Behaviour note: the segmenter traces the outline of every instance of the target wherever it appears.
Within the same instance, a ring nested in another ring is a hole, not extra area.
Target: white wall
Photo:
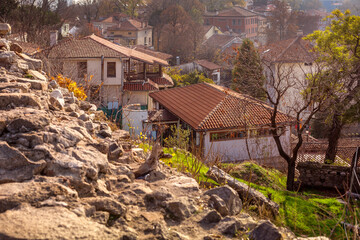
[[[134,104],[147,105],[148,103],[148,92],[142,91],[135,91],[131,92],[128,91],[124,92],[123,103],[126,105],[130,104]]]
[[[205,155],[208,159],[212,159],[215,157],[220,157],[224,161],[233,161],[246,160],[250,159],[246,146],[246,139],[240,139],[224,141],[216,141],[210,142],[210,136],[211,132],[207,132],[204,139]],[[259,137],[257,138],[249,138],[248,142],[251,158],[252,159],[258,159],[267,158],[278,157],[279,155],[276,144],[272,137]],[[290,127],[288,127],[284,134],[280,137],[281,141],[286,152],[290,153]]]
[[[145,36],[146,38],[146,45],[148,46],[152,46],[152,29],[150,28],[151,29],[142,30],[137,32],[137,44],[140,45],[145,45],[144,38]],[[150,38],[150,43],[149,41]]]
[[[148,118],[148,114],[147,110],[136,110],[126,109],[127,108],[123,109],[122,121],[122,125],[123,129],[129,131],[131,136],[131,137],[135,137],[140,135],[140,134],[143,130],[142,122]]]

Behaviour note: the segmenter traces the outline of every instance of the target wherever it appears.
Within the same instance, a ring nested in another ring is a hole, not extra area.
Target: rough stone
[[[121,146],[120,146],[115,142],[114,142],[109,145],[108,154],[108,160],[111,161],[117,160],[121,155],[122,157],[122,155],[124,151]]]
[[[25,157],[21,152],[16,149],[9,146],[6,142],[0,141],[0,183],[13,182],[19,182],[30,179],[36,174],[40,173],[44,169],[45,165],[45,161],[32,162]]]
[[[166,176],[163,172],[154,170],[155,171],[152,171],[146,175],[145,176],[145,180],[149,182],[153,182],[165,179],[166,177]]]
[[[250,233],[250,238],[254,240],[264,240],[262,239],[271,240],[278,240],[282,239],[282,236],[276,226],[269,221],[264,221],[258,226]]]
[[[14,120],[9,123],[6,128],[9,132],[13,133],[24,132],[28,132],[38,130],[43,128],[49,125],[50,121],[48,117],[42,115],[32,114],[30,115],[25,116],[27,117],[21,117]]]
[[[57,89],[56,89],[50,93],[50,96],[54,98],[59,102],[62,107],[66,106],[65,105],[65,101],[63,95],[61,91]]]
[[[225,203],[230,215],[235,215],[239,213],[241,211],[242,207],[242,202],[237,192],[228,186],[226,184],[225,186],[212,189],[209,190],[204,193],[206,195],[213,196],[211,195],[216,195],[220,197]],[[211,198],[214,199],[215,207],[216,208],[220,206],[220,202],[215,199],[217,198]],[[224,215],[222,215],[226,213],[222,211],[221,215],[225,216],[228,214]]]
[[[235,236],[236,232],[240,230],[245,230],[241,225],[239,221],[238,221],[232,217],[226,217],[220,221],[217,227],[219,231],[220,232],[225,235]]]
[[[23,50],[21,46],[19,44],[15,43],[11,43],[10,46],[10,51],[14,51],[18,53],[21,53]]]
[[[30,83],[31,87],[30,88],[35,90],[39,90],[46,91],[48,88],[48,86],[46,82],[40,80],[36,80],[25,78],[18,78],[15,80],[13,81],[24,83]]]
[[[31,85],[28,83],[18,83],[12,82],[10,83],[0,83],[0,92],[3,92],[5,90],[10,91],[7,93],[15,92],[24,93],[28,93]]]
[[[229,210],[224,200],[218,196],[216,195],[211,195],[210,199],[209,200],[209,206],[217,210],[222,216],[226,216],[229,215]]]
[[[10,49],[8,42],[6,39],[0,39],[0,49],[5,51],[9,51]],[[11,51],[13,51],[12,49]]]
[[[91,198],[84,198],[83,200],[87,203],[95,207],[96,209],[96,211],[103,211],[108,212],[112,215],[118,216],[122,216],[124,215],[126,211],[126,207],[121,203],[111,198],[107,197],[95,197]]]
[[[9,210],[1,214],[0,215],[0,237],[6,239],[119,239],[120,232],[114,228],[110,230],[102,224],[97,223],[85,217],[79,216],[64,207],[48,207],[36,208],[25,205],[17,209]]]
[[[208,213],[202,218],[200,222],[205,223],[215,223],[219,222],[222,218],[217,211],[213,210]]]
[[[172,219],[181,221],[186,219],[186,218],[190,217],[192,211],[190,210],[194,210],[194,207],[192,206],[191,205],[186,198],[182,197],[175,200],[171,200],[166,203],[166,209]]]

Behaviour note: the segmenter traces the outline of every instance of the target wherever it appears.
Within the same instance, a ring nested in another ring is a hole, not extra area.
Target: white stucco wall
[[[136,110],[126,109],[127,108],[123,109],[122,120],[122,125],[123,129],[129,131],[132,138],[140,135],[140,132],[143,132],[143,129],[142,122],[148,118],[148,114],[147,110]]]
[[[125,92],[124,93],[123,101],[124,105],[133,104],[147,105],[148,103],[148,92],[140,91],[127,92],[129,91]]]
[[[244,139],[225,140],[221,141],[216,141],[210,142],[210,136],[211,132],[206,132],[204,142],[205,151],[205,155],[208,159],[212,159],[219,156],[222,161],[237,161],[246,160],[250,159],[246,146],[246,140]],[[267,137],[248,138],[248,142],[251,158],[252,159],[260,159],[278,157],[279,153],[275,142],[271,136]],[[289,153],[290,151],[290,127],[287,127],[286,130],[281,137],[284,149]]]
[[[137,32],[137,44],[140,45],[145,45],[144,39],[146,36],[146,46],[152,46],[152,30],[150,27],[149,29],[143,30]]]

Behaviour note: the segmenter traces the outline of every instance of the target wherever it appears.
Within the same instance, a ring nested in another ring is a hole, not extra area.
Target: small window
[[[304,65],[307,66],[312,66],[312,62],[305,62]]]
[[[78,74],[78,78],[83,78],[87,73],[87,62],[78,62],[77,66]]]
[[[116,62],[108,62],[107,65],[107,77],[116,77]]]
[[[236,25],[236,20],[234,18],[232,21],[232,25]]]
[[[145,46],[147,43],[147,39],[148,38],[144,37],[144,42]]]
[[[206,25],[209,25],[210,24],[209,19],[206,19]]]
[[[131,32],[128,32],[128,35],[131,35]]]
[[[241,20],[239,18],[238,22],[238,25],[241,25]]]

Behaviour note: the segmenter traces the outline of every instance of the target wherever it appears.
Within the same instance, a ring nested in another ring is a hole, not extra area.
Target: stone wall
[[[328,165],[319,163],[311,162],[299,162],[297,168],[300,174],[300,179],[302,186],[320,187],[327,188],[337,188],[343,190],[347,190],[350,182],[350,167],[336,166]],[[360,180],[360,168],[357,168],[357,175]],[[360,189],[358,184],[356,184],[356,178],[354,183],[357,188]]]

